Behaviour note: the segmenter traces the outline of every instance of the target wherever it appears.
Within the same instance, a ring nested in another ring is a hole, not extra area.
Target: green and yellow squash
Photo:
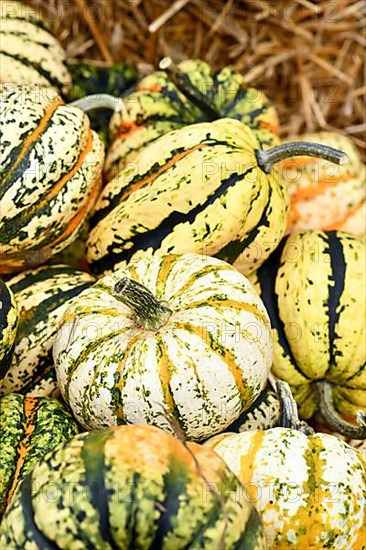
[[[1,48],[0,57],[0,83],[12,89],[17,85],[29,84],[35,87],[46,86],[52,86],[64,94],[68,92],[71,86],[71,78],[65,63],[65,53],[58,41],[51,33],[39,10],[33,9],[29,6],[14,0],[0,1],[0,16],[1,20],[0,35]]]
[[[227,67],[215,72],[211,68],[206,62],[198,59],[186,60],[176,66],[166,57],[160,64],[165,70],[156,71],[143,78],[132,93],[124,97],[124,108],[117,110],[111,119],[110,130],[112,144],[106,160],[106,171],[107,179],[114,177],[128,164],[133,163],[143,148],[157,138],[171,131],[193,124],[212,121],[222,118],[232,118],[247,124],[254,132],[261,146],[266,147],[278,144],[278,117],[276,111],[262,91],[248,87],[243,76],[232,68]]]
[[[292,234],[284,239],[280,246],[251,278],[263,301],[270,317],[274,336],[274,356],[273,373],[290,384],[300,410],[300,417],[308,419],[318,410],[333,429],[339,431],[340,426],[332,424],[332,419],[328,418],[326,402],[330,401],[329,384],[336,409],[344,418],[355,421],[359,411],[366,412],[365,339],[366,326],[365,303],[366,288],[365,267],[365,239],[346,233],[331,231],[324,232],[309,231]],[[327,397],[323,395],[322,385],[327,387]]]
[[[180,253],[190,252],[213,255],[234,264],[244,275],[256,269],[277,245],[284,233],[287,221],[288,195],[276,169],[269,176],[259,168],[255,152],[261,146],[250,128],[239,121],[227,118],[188,126],[171,132],[157,139],[142,150],[136,159],[105,186],[98,200],[87,245],[87,258],[93,272],[99,274],[123,267],[149,254]]]
[[[1,548],[45,550],[46,548],[104,550],[133,548],[142,550],[171,549],[233,550],[238,547],[253,550],[265,550],[266,546],[258,513],[248,500],[243,487],[218,455],[209,449],[193,443],[185,443],[155,427],[147,426],[121,426],[110,429],[80,434],[53,451],[24,479],[3,519],[0,540]]]
[[[342,230],[357,234],[366,233],[366,209],[365,205],[366,193],[366,167],[362,161],[358,150],[350,138],[331,132],[321,132],[319,133],[305,134],[297,138],[298,141],[310,141],[324,144],[344,151],[348,157],[348,162],[342,166],[337,166],[327,160],[308,157],[284,160],[278,167],[283,178],[288,184],[290,199],[290,207],[287,232],[307,230]]]
[[[241,412],[249,408],[264,387],[272,361],[271,336],[268,316],[258,296],[246,278],[224,261],[196,254],[156,256],[136,263],[103,278],[76,298],[65,311],[52,349],[58,382],[63,397],[82,426],[88,429],[97,429],[123,423],[150,423],[172,432],[166,413],[172,415],[186,436],[199,441],[221,431],[239,416]]]
[[[18,326],[18,308],[12,291],[6,283],[0,279],[0,385],[2,380],[6,374],[11,364],[14,347],[14,344]]]
[[[0,395],[16,392],[32,396],[42,396],[58,393],[52,357],[52,347],[61,318],[68,304],[79,294],[95,282],[94,278],[88,274],[64,265],[55,266],[44,266],[34,270],[26,271],[9,280],[8,284],[17,301],[19,313],[19,325],[14,346],[14,352],[11,366],[0,388]]]
[[[297,422],[292,425],[294,419],[289,417],[289,427],[277,427],[272,429],[220,434],[207,441],[205,445],[216,452],[239,478],[246,490],[249,498],[260,514],[266,537],[267,549],[290,550],[305,550],[342,549],[365,550],[366,543],[366,462],[361,452],[354,449],[338,438],[328,434],[314,432],[308,427],[300,427]]]
[[[90,129],[89,119],[85,113],[74,106],[66,105],[53,88],[34,89],[22,87],[0,93],[1,124],[0,209],[0,273],[9,273],[43,263],[51,256],[61,251],[76,239],[86,218],[93,207],[100,189],[104,147],[98,135]]]
[[[44,397],[37,398],[24,396],[15,393],[2,397],[0,401],[0,517],[10,503],[16,489],[23,478],[32,471],[35,465],[39,463],[45,455],[59,444],[65,442],[78,433],[78,427],[71,415],[61,403],[55,399]]]

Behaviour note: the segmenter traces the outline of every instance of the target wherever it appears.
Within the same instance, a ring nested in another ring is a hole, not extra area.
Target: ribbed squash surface
[[[274,361],[273,370],[276,376],[288,382],[300,407],[301,417],[308,418],[318,409],[318,399],[314,381],[325,379],[333,384],[333,395],[337,409],[347,417],[355,417],[358,410],[366,411],[365,342],[366,323],[365,306],[366,285],[365,272],[365,240],[347,233],[330,231],[326,232],[309,231],[290,235],[263,266],[251,277],[264,302],[274,329]]]
[[[1,45],[0,60],[0,82],[10,86],[28,84],[39,86],[53,86],[64,94],[68,92],[71,85],[71,79],[65,63],[65,53],[58,41],[54,38],[40,14],[40,10],[35,10],[20,2],[9,0],[0,2],[0,15],[1,19],[0,38]]]
[[[0,496],[0,516],[10,503],[17,487],[23,478],[41,461],[45,454],[52,450],[59,444],[65,442],[78,433],[77,424],[65,407],[57,399],[42,397],[38,398],[28,397],[13,393],[5,396],[0,399]]]
[[[246,548],[253,550],[264,550],[266,546],[258,514],[250,503],[238,480],[215,453],[194,443],[183,444],[179,439],[150,426],[123,426],[108,430],[81,434],[53,452],[25,478],[3,520],[0,544],[4,548],[43,550],[47,548],[71,549],[110,550],[115,548],[179,550],[200,548],[204,550]]]
[[[2,139],[0,145],[1,162],[0,171],[1,184],[0,189],[0,272],[11,272],[42,263],[50,256],[59,252],[76,239],[87,216],[90,212],[99,193],[104,152],[103,146],[97,134],[91,130],[87,116],[78,108],[66,105],[52,88],[33,89],[23,87],[0,93],[0,99]]]
[[[205,444],[219,454],[238,477],[246,489],[250,500],[259,511],[264,527],[268,549],[309,549],[320,550],[327,548],[341,550],[346,549],[361,550],[365,548],[366,488],[365,478],[366,464],[361,454],[333,435],[320,433],[308,436],[296,430],[281,428],[275,428],[265,431],[254,431],[237,434],[223,434],[211,439]]]
[[[8,285],[13,292],[18,303],[19,315],[19,324],[14,347],[14,354],[10,369],[0,388],[0,395],[12,392],[18,392],[33,396],[50,395],[57,391],[56,377],[52,357],[52,347],[56,333],[59,327],[60,320],[69,302],[95,282],[94,278],[88,274],[65,265],[45,266],[34,270],[26,271],[9,280]]]
[[[80,423],[89,430],[122,423],[151,423],[172,432],[172,428],[164,412],[173,416],[190,439],[203,439],[225,428],[252,404],[263,388],[272,362],[270,329],[267,314],[258,296],[246,279],[231,266],[219,260],[194,254],[187,254],[182,256],[168,255],[139,262],[103,278],[76,298],[64,313],[53,348],[57,377],[62,394]],[[124,277],[129,277],[142,284],[171,309],[172,313],[166,324],[155,330],[145,329],[130,309],[113,294],[115,284]]]
[[[87,259],[95,273],[104,273],[124,266],[151,253],[177,253],[194,252],[216,256],[235,265],[242,273],[247,274],[259,267],[279,242],[286,228],[288,200],[287,193],[276,169],[269,175],[264,174],[257,165],[255,150],[259,148],[259,143],[251,130],[239,121],[231,119],[222,119],[214,122],[192,125],[169,133],[153,142],[140,153],[138,160],[127,167],[104,188],[98,200],[87,245]]]

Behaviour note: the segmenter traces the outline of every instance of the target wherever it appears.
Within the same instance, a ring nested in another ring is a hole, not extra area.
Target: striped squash
[[[366,411],[365,342],[366,317],[365,310],[366,281],[365,276],[365,240],[347,233],[331,231],[326,232],[309,231],[301,233],[294,233],[287,237],[269,259],[251,278],[266,306],[274,331],[274,374],[290,384],[299,407],[302,418],[310,418],[320,406],[316,381],[328,380],[333,386],[333,396],[337,410],[345,417],[354,418],[359,410]]]
[[[326,160],[307,157],[284,160],[278,167],[284,180],[288,182],[290,198],[290,208],[287,232],[291,232],[311,229],[318,230],[343,230],[358,234],[364,233],[366,229],[365,207],[366,189],[366,166],[362,162],[360,155],[352,140],[345,136],[329,132],[323,132],[314,134],[305,134],[296,141],[311,141],[328,145],[343,151],[348,155],[348,162],[342,166],[337,166]]]
[[[232,550],[236,549],[265,550],[266,546],[258,513],[249,502],[242,486],[220,458],[209,449],[193,443],[186,443],[152,426],[122,426],[111,429],[80,434],[48,455],[23,481],[3,519],[0,542],[1,548],[42,550],[54,548],[65,550],[86,548],[90,550],[133,549],[149,550],[164,549],[215,549]]]
[[[16,298],[19,311],[19,325],[15,342],[13,359],[9,370],[0,389],[0,395],[16,392],[32,396],[40,396],[58,393],[55,373],[52,357],[52,346],[62,316],[69,302],[95,282],[94,278],[88,274],[63,265],[41,267],[37,269],[24,272],[10,279],[8,284]]]
[[[14,348],[14,344],[18,325],[18,308],[13,293],[6,283],[0,279],[0,381],[4,378],[11,364],[12,357]]]
[[[0,82],[10,86],[28,84],[39,86],[53,86],[64,94],[69,91],[71,84],[71,78],[65,64],[65,53],[58,41],[52,35],[46,23],[41,16],[40,12],[29,7],[20,2],[9,0],[0,2],[0,15],[1,19],[0,36],[1,47],[0,58]]]
[[[266,430],[280,425],[280,401],[276,392],[275,392],[268,383],[267,385],[248,410],[242,413],[239,418],[226,428],[224,432],[235,432],[235,433],[254,430]]]
[[[52,450],[59,444],[65,442],[78,433],[77,424],[70,414],[60,402],[52,398],[42,397],[38,398],[28,397],[13,393],[3,397],[0,400],[0,516],[11,502],[14,492],[21,481],[42,459],[45,454]]]
[[[172,432],[171,425],[164,412],[172,414],[188,438],[199,440],[219,432],[227,426],[251,405],[264,387],[272,360],[269,320],[261,301],[247,280],[231,266],[219,260],[195,254],[158,256],[136,263],[103,278],[76,298],[65,311],[53,348],[53,354],[58,382],[63,396],[81,425],[88,429],[96,429],[122,423],[149,423]]]
[[[231,263],[246,275],[258,267],[276,247],[285,231],[288,203],[287,192],[275,168],[269,176],[259,168],[255,152],[259,145],[254,134],[249,127],[234,119],[222,119],[217,121],[192,125],[171,132],[154,141],[140,153],[136,162],[126,168],[104,188],[98,200],[87,245],[87,258],[93,272],[99,274],[123,267],[129,262],[139,259],[150,253],[179,253],[192,252],[213,255]]]
[[[1,93],[0,100],[2,138],[0,148],[1,153],[0,224],[0,273],[9,273],[42,263],[51,256],[59,252],[76,239],[84,221],[94,204],[100,189],[102,167],[104,156],[104,147],[97,134],[90,129],[88,117],[78,108],[64,104],[53,88],[37,90],[20,88],[16,90]]]
[[[255,505],[262,518],[268,549],[308,549],[319,550],[327,548],[343,550],[343,549],[364,550],[366,541],[366,485],[365,481],[366,465],[361,453],[355,450],[339,439],[331,435],[318,433],[308,436],[296,430],[278,427],[265,431],[253,431],[237,434],[221,434],[204,444],[218,453],[240,480],[246,489],[251,502]]]
[[[136,89],[128,96],[124,97],[125,109],[116,111],[111,120],[110,129],[112,144],[107,156],[105,168],[108,180],[117,175],[122,168],[135,161],[136,156],[147,144],[170,131],[192,124],[224,118],[232,118],[243,122],[252,128],[262,147],[278,144],[278,118],[275,110],[263,92],[247,86],[242,75],[229,67],[214,72],[206,62],[196,59],[194,60],[185,60],[168,72],[156,71],[141,80]]]

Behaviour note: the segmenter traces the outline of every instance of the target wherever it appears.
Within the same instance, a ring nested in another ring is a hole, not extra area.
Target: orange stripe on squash
[[[259,123],[259,127],[262,129],[266,129],[270,131],[276,135],[279,135],[279,129],[278,125],[272,124],[266,121],[260,121]]]
[[[25,461],[30,449],[30,439],[36,428],[35,419],[37,408],[38,398],[28,397],[24,399],[24,407],[25,421],[22,425],[24,430],[24,436],[18,446],[17,451],[19,457],[17,461],[16,467],[12,483],[7,496],[7,506],[9,505],[17,485],[20,474]]]
[[[183,152],[179,153],[174,156],[164,165],[159,168],[156,172],[141,180],[135,184],[130,187],[122,196],[119,201],[120,204],[135,191],[154,180],[157,177],[166,171],[177,162],[182,159],[189,155],[189,154],[206,146],[206,143],[200,143],[189,149]]]
[[[32,133],[25,138],[22,148],[16,160],[8,172],[3,182],[7,181],[11,175],[25,156],[29,149],[32,145],[39,137],[46,128],[49,121],[56,110],[59,106],[64,104],[64,101],[61,99],[56,99],[49,103],[42,118],[37,127]]]

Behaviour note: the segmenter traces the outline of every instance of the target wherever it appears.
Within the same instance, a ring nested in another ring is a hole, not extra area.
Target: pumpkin
[[[51,256],[61,251],[76,239],[87,216],[93,206],[100,188],[104,149],[98,135],[90,129],[88,116],[76,107],[64,104],[53,88],[38,90],[24,87],[1,93],[1,144],[0,235],[0,272],[9,273],[42,263]]]
[[[278,426],[280,421],[280,402],[277,394],[268,383],[267,385],[250,407],[250,408],[241,414],[237,420],[236,420],[224,430],[227,432],[240,432],[254,430],[266,430]]]
[[[137,79],[137,71],[135,67],[126,63],[116,63],[106,67],[100,67],[88,61],[80,61],[69,66],[69,71],[72,77],[73,85],[68,96],[69,101],[73,101],[78,100],[88,95],[96,93],[100,94],[104,93],[119,96],[126,93],[126,91],[134,85]],[[102,140],[107,144],[109,140],[108,135],[108,123],[112,112],[103,109],[89,114],[92,128],[97,131]]]
[[[80,434],[50,453],[23,481],[3,519],[0,546],[4,548],[29,548],[40,550],[53,547],[62,550],[82,548],[93,550],[119,548],[149,549],[170,548],[178,550],[198,548],[205,549],[220,548],[227,550],[238,548],[264,550],[266,546],[258,514],[247,498],[238,480],[214,452],[195,443],[186,443],[152,426],[121,426],[110,429]]]
[[[14,353],[12,363],[0,389],[0,395],[17,392],[33,396],[41,396],[57,393],[57,386],[52,357],[52,346],[62,315],[70,301],[95,282],[94,278],[88,274],[64,265],[42,267],[19,274],[8,281],[9,287],[14,294],[18,304],[19,314],[19,325],[14,346]]]
[[[362,162],[360,155],[352,140],[345,136],[330,132],[311,133],[295,138],[299,141],[313,141],[331,146],[341,150],[347,154],[349,161],[342,166],[336,166],[323,158],[315,160],[311,157],[305,157],[294,159],[286,159],[277,167],[288,184],[290,197],[290,208],[287,232],[291,232],[311,229],[318,230],[344,230],[359,234],[365,232],[366,167]]]
[[[31,472],[35,465],[40,462],[44,455],[61,443],[65,442],[78,433],[77,425],[71,415],[60,402],[53,398],[41,397],[26,397],[14,393],[0,398],[0,446],[1,450],[0,459],[0,516],[10,503],[17,486],[26,475]]]
[[[333,425],[332,420],[327,412],[329,402],[333,397],[336,410],[348,420],[356,420],[358,411],[366,411],[366,381],[364,373],[365,353],[365,326],[366,320],[364,298],[366,294],[364,270],[366,265],[365,250],[365,240],[347,233],[331,231],[308,231],[301,233],[294,233],[284,239],[280,246],[250,279],[258,290],[270,317],[274,335],[274,356],[273,371],[275,375],[289,383],[299,406],[300,416],[306,420],[319,411],[331,427],[347,436],[347,427],[337,423]],[[322,386],[326,382],[327,388],[331,383],[331,396],[322,396]],[[351,433],[352,438],[357,438],[357,433]]]
[[[58,383],[63,397],[82,426],[88,429],[96,429],[122,423],[148,423],[172,431],[165,413],[172,415],[189,438],[199,440],[221,431],[251,405],[264,387],[272,360],[269,321],[262,303],[247,280],[231,266],[221,260],[194,254],[156,256],[136,263],[103,278],[76,298],[65,311],[53,347],[53,353]]]
[[[329,548],[340,549],[349,548],[360,550],[365,548],[366,490],[365,476],[366,472],[366,463],[361,453],[353,449],[338,438],[328,434],[318,433],[305,433],[292,427],[278,427],[267,430],[248,431],[236,434],[225,433],[212,438],[205,445],[216,452],[239,478],[246,489],[250,500],[256,507],[262,518],[268,549],[320,549]]]
[[[214,73],[206,62],[198,59],[182,61],[177,67],[166,57],[160,64],[165,70],[155,71],[142,79],[131,94],[124,97],[125,108],[117,110],[111,119],[110,130],[112,144],[107,156],[105,169],[108,180],[115,176],[127,165],[134,162],[136,157],[147,144],[170,131],[192,124],[224,118],[232,118],[240,121],[251,127],[262,147],[278,144],[278,119],[276,111],[262,91],[247,86],[242,75],[228,66]]]
[[[7,0],[0,3],[1,28],[0,33],[1,48],[0,57],[0,82],[5,84],[12,88],[16,85],[31,84],[37,86],[53,86],[65,95],[71,87],[71,78],[65,64],[65,54],[61,46],[51,33],[46,23],[41,16],[39,10],[35,10],[19,2],[11,0]]]
[[[18,324],[18,308],[13,293],[6,283],[0,279],[0,381],[4,378],[9,368],[11,363],[14,345]]]

